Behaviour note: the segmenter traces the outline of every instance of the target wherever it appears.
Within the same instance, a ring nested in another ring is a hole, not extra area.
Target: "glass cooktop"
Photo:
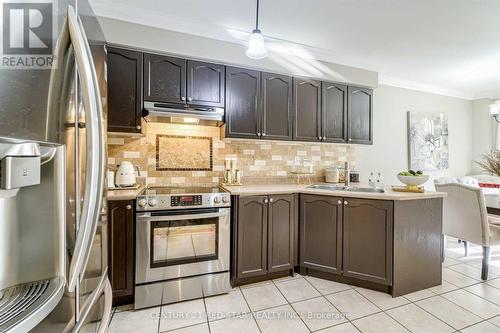
[[[216,193],[225,192],[217,187],[207,187],[199,186],[197,187],[150,187],[145,189],[144,195],[162,195],[183,194],[193,194]]]

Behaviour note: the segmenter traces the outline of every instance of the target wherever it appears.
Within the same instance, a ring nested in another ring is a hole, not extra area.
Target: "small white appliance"
[[[136,185],[136,178],[135,169],[134,165],[130,162],[126,161],[123,161],[120,165],[116,173],[116,177],[115,184],[118,187],[131,187]]]

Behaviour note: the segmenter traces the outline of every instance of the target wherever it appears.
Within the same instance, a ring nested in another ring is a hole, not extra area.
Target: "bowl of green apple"
[[[400,172],[397,176],[400,181],[410,188],[415,187],[417,187],[423,184],[428,181],[429,177],[428,175],[424,175],[422,171],[407,170],[409,171],[404,171]]]

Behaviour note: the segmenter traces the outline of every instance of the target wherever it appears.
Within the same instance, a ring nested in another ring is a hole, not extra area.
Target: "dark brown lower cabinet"
[[[134,299],[134,231],[135,227],[134,218],[134,208],[135,204],[133,200],[125,201],[109,201],[108,212],[109,239],[108,242],[109,246],[108,251],[108,273],[113,291],[113,306],[115,306],[132,303]]]
[[[443,198],[404,200],[381,200],[327,196],[310,194],[301,194],[298,200],[299,216],[299,263],[301,274],[311,275],[339,282],[351,284],[388,293],[395,297],[437,286],[442,280],[441,250]]]
[[[309,268],[329,273],[340,274],[342,271],[342,198],[326,196],[308,195],[302,195],[300,203],[300,267]]]
[[[236,265],[235,278],[240,281],[261,277],[264,279],[273,273],[293,270],[294,262],[294,222],[295,216],[294,195],[257,196],[241,197],[237,200],[237,211],[235,224],[236,232],[234,254],[236,258]]]
[[[258,276],[267,274],[267,237],[268,221],[267,196],[253,196],[251,197],[243,197],[239,199],[237,226],[238,230],[237,241],[237,277],[242,278]]]
[[[300,198],[300,240],[299,244],[301,269],[317,271],[341,276],[337,278],[352,278],[386,286],[392,285],[393,237],[393,201],[346,198],[316,195],[307,195],[303,194]]]
[[[393,239],[393,201],[359,199],[345,198],[344,210],[343,249],[343,275],[346,276],[385,285],[391,285],[392,281]]]
[[[274,272],[293,269],[294,239],[294,234],[293,230],[294,226],[294,195],[274,195],[269,197],[268,230],[268,272]]]

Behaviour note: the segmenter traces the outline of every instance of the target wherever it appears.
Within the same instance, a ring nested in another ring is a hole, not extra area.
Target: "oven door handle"
[[[230,213],[227,211],[222,211],[224,212],[212,213],[191,214],[185,215],[171,215],[155,216],[151,216],[151,213],[136,214],[136,219],[138,222],[143,221],[173,221],[195,219],[215,218],[227,216]]]

